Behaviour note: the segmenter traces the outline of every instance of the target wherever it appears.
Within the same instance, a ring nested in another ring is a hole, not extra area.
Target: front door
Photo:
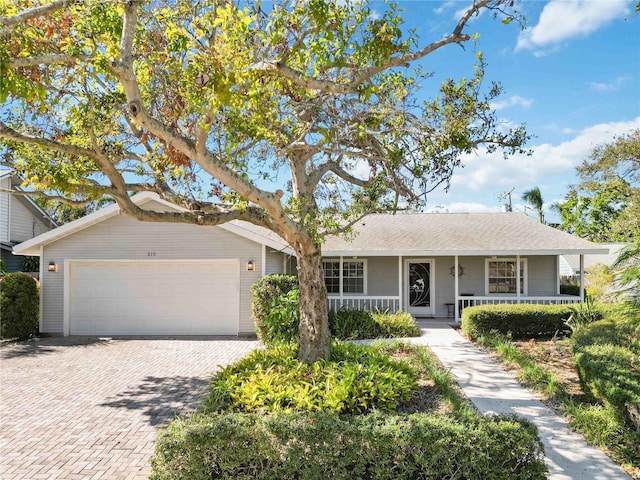
[[[413,315],[418,316],[435,315],[433,296],[433,260],[406,260],[406,267],[407,276],[406,281],[406,290],[408,311]]]

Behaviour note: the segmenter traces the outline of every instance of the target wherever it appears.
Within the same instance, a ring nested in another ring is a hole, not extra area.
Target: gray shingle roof
[[[520,213],[460,213],[448,214],[433,213],[429,214],[405,214],[393,215],[383,214],[369,215],[354,226],[355,237],[351,240],[334,237],[328,238],[323,248],[323,255],[456,255],[487,254],[491,255],[516,254],[606,253],[606,249],[598,245],[548,226],[543,225]]]

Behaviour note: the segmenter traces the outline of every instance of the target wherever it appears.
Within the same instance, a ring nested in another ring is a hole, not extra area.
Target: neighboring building
[[[115,204],[13,247],[17,255],[41,255],[41,332],[62,335],[131,335],[252,334],[254,329],[250,305],[250,286],[264,275],[295,271],[294,251],[278,236],[269,230],[239,221],[213,226],[141,222],[122,214]],[[352,241],[330,237],[323,248],[325,276],[330,308],[342,308],[406,310],[416,316],[457,317],[464,306],[488,303],[580,303],[581,296],[560,295],[559,274],[559,255],[606,253],[600,246],[538,223],[519,213],[494,213],[490,214],[432,214],[370,215],[354,226],[356,234]],[[132,197],[143,208],[169,212],[181,209],[148,192]]]
[[[608,250],[608,253],[590,255],[584,258],[584,271],[586,272],[591,267],[597,264],[601,264],[610,267],[616,260],[620,252],[627,244],[621,243],[610,242],[608,243],[599,243],[596,245]],[[562,255],[560,258],[560,272],[561,276],[575,278],[579,277],[581,272],[580,265],[580,257],[577,255]]]
[[[46,232],[55,227],[55,223],[30,197],[11,194],[3,190],[20,190],[21,180],[9,169],[0,169],[0,243],[1,259],[6,262],[7,270],[11,272],[19,271],[19,264],[22,258],[12,254],[13,246]]]

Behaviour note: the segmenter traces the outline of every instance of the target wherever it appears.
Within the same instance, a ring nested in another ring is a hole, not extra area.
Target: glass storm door
[[[433,273],[432,275],[433,266],[432,261],[406,261],[407,279],[407,302],[409,314],[418,315],[434,315],[433,303]]]

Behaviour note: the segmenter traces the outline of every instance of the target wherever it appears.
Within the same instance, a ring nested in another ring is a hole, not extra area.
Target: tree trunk
[[[306,363],[311,363],[324,358],[329,358],[330,335],[328,320],[327,297],[322,266],[320,247],[314,247],[301,249],[297,254],[299,289],[300,315],[299,327],[300,333],[300,343],[299,360]]]

